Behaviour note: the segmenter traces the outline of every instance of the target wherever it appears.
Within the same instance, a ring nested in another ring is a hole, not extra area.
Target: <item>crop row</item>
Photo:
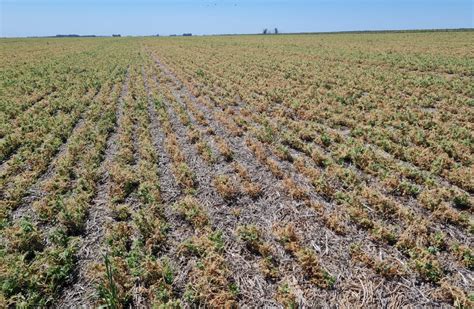
[[[85,228],[92,200],[96,194],[97,183],[100,177],[100,166],[103,159],[108,137],[114,128],[117,104],[125,69],[120,62],[109,60],[100,64],[107,68],[101,72],[102,79],[100,91],[89,89],[84,99],[80,100],[75,96],[63,99],[58,98],[56,104],[46,108],[46,114],[57,115],[63,123],[59,122],[43,138],[40,130],[24,137],[25,143],[31,143],[31,149],[22,146],[6,164],[2,178],[6,191],[3,196],[1,252],[2,268],[2,305],[7,306],[42,306],[51,304],[71,277],[76,267],[78,245]],[[50,126],[54,121],[43,114],[44,119],[37,119]],[[72,94],[79,89],[78,96],[84,88],[72,88]],[[39,146],[33,146],[37,139]],[[65,108],[72,109],[65,112]]]
[[[318,148],[306,154],[309,158],[314,157],[317,168],[305,166],[304,160],[300,159],[295,162],[288,148],[289,143],[273,146],[274,154],[285,160],[293,162],[300,173],[308,175],[316,181],[314,189],[328,201],[341,205],[340,209],[349,209],[342,218],[347,217],[361,228],[369,230],[372,237],[393,244],[397,243],[397,247],[403,249],[410,258],[412,267],[419,272],[421,276],[436,282],[441,278],[443,272],[435,254],[429,254],[425,252],[445,250],[445,235],[439,231],[425,232],[411,240],[408,232],[399,235],[391,229],[396,227],[416,225],[421,219],[405,207],[385,197],[383,193],[364,186],[360,187],[361,179],[357,172],[352,168],[347,168],[343,160],[331,158],[325,158],[325,154],[320,152]],[[273,133],[278,131],[265,128],[268,123],[264,120],[257,125],[257,130],[249,127],[248,123],[255,122],[249,117],[236,117],[235,109],[225,107],[222,108],[240,122],[245,128],[258,136],[262,136],[263,141],[269,141],[273,144],[279,140],[278,135]],[[472,253],[466,246],[454,241],[449,247],[451,252],[461,260],[468,269],[472,268]],[[257,157],[267,164],[277,177],[282,178],[284,174],[273,159],[269,158],[257,141],[253,146]],[[466,219],[445,206],[434,214],[442,221],[449,221],[463,225]],[[285,179],[285,184],[290,195],[297,199],[307,199],[307,192],[297,187],[291,179]],[[336,230],[342,229],[339,220],[330,220],[335,218],[339,218],[340,212],[331,214],[327,218],[328,224]],[[372,216],[367,210],[373,211],[374,207],[383,220],[379,222],[373,221]],[[234,124],[227,128],[239,135],[238,125]],[[417,242],[422,239],[426,239],[421,247],[415,247],[413,241]],[[442,245],[433,243],[430,245],[430,236],[436,242],[441,240]],[[385,221],[389,218],[396,221],[387,226]],[[182,79],[192,81],[192,75],[188,75]],[[321,178],[321,167],[327,169]],[[296,156],[305,155],[305,148]],[[449,191],[440,192],[449,198]],[[201,94],[197,89],[195,94],[205,96],[209,93]],[[364,175],[361,181],[365,182],[368,177]],[[425,199],[431,197],[426,194],[421,197]],[[321,140],[321,146],[328,146]],[[233,121],[223,120],[223,123],[228,123]],[[460,240],[465,240],[461,233]],[[220,119],[226,119],[224,114]],[[333,183],[339,183],[335,188]],[[298,145],[305,145],[302,141]],[[337,189],[341,185],[343,190]],[[364,200],[359,200],[361,195]],[[341,142],[340,138],[335,142]],[[369,207],[365,206],[369,202]]]

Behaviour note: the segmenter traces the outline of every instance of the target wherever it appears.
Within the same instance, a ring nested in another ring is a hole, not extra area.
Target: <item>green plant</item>
[[[117,309],[120,308],[120,302],[118,297],[118,293],[116,284],[114,280],[114,270],[108,254],[107,252],[104,256],[104,262],[106,270],[106,280],[107,280],[106,284],[101,284],[99,288],[101,299],[105,302],[107,306],[113,309]]]
[[[472,207],[469,197],[467,194],[463,194],[465,195],[458,195],[453,198],[453,202],[455,207],[461,209],[468,209]]]

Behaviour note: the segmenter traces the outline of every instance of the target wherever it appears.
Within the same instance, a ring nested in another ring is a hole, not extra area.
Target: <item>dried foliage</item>
[[[238,307],[347,307],[452,306],[460,308],[473,308],[471,277],[474,263],[472,247],[474,191],[472,116],[473,37],[469,31],[444,33],[397,33],[251,37],[149,38],[41,40],[5,40],[1,56],[0,171],[0,307],[101,307],[175,308],[188,307],[225,308]]]

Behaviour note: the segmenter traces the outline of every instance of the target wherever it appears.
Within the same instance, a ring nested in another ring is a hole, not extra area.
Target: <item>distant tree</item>
[[[266,27],[263,31],[263,33],[265,36],[268,32],[268,30]]]
[[[278,28],[275,28],[274,31],[275,34],[278,34],[279,33]]]

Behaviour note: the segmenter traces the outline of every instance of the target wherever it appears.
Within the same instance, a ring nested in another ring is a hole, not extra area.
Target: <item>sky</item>
[[[344,1],[340,0],[211,0],[115,0],[0,0],[0,37],[42,36],[61,34],[81,34],[110,35],[114,33],[125,35],[161,35],[180,34],[190,32],[194,34],[220,34],[259,33],[265,28],[273,29],[277,27],[280,32],[319,32],[365,30],[428,29],[439,28],[474,28],[474,0],[401,0],[397,1],[381,0]]]

